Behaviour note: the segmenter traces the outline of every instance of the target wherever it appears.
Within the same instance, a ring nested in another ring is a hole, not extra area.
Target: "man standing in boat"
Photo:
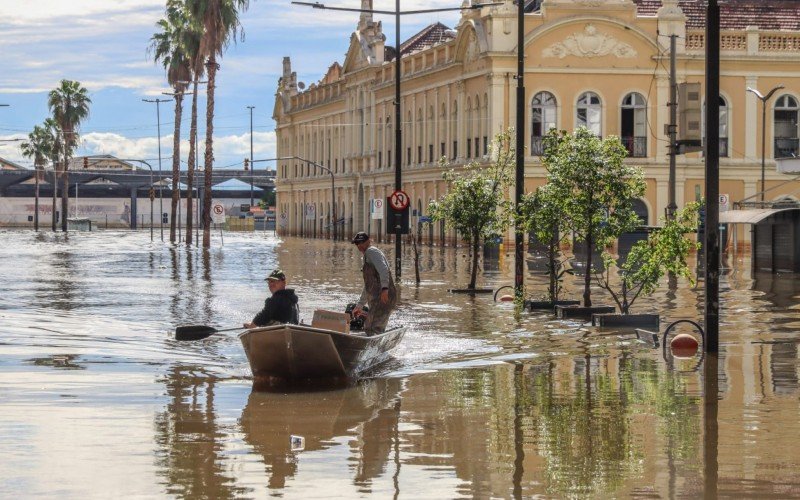
[[[364,288],[352,315],[356,317],[362,314],[364,305],[369,305],[369,310],[364,327],[365,332],[368,336],[385,332],[390,315],[397,303],[397,291],[394,284],[387,259],[381,250],[376,247],[372,246],[369,235],[365,232],[358,232],[351,240],[364,256],[362,269]]]
[[[298,298],[293,289],[286,289],[286,275],[279,269],[275,269],[266,279],[272,296],[265,300],[264,308],[256,315],[250,323],[244,323],[244,327],[249,329],[264,326],[288,323],[295,324],[299,324],[299,315]]]

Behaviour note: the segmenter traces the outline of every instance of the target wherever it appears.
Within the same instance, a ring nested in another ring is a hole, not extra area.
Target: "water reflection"
[[[392,363],[371,375],[376,378],[342,391],[284,394],[252,393],[248,364],[235,334],[217,334],[202,342],[174,342],[174,325],[190,323],[232,327],[249,318],[264,300],[263,275],[278,265],[286,271],[302,299],[301,318],[308,320],[314,309],[342,307],[358,295],[360,254],[350,244],[226,234],[225,245],[208,251],[148,244],[146,234],[80,235],[67,239],[4,232],[1,319],[4,333],[0,346],[3,403],[0,422],[0,476],[10,479],[2,497],[45,496],[58,491],[77,498],[86,489],[87,471],[98,463],[137,486],[130,496],[224,498],[339,496],[472,498],[664,497],[741,496],[800,496],[795,472],[800,466],[797,439],[800,429],[797,284],[786,276],[751,277],[747,261],[722,277],[721,351],[714,390],[708,373],[676,363],[673,370],[657,350],[620,331],[599,332],[543,313],[512,313],[513,307],[485,297],[448,294],[447,287],[468,282],[467,250],[421,246],[422,283],[412,284],[413,268],[405,267],[402,302],[395,319],[411,327]],[[681,282],[637,303],[642,311],[657,310],[667,319],[702,317],[703,291]],[[494,288],[512,283],[513,259],[497,259],[491,272],[481,274],[478,281]],[[113,437],[83,446],[96,435],[75,422],[113,429]],[[305,449],[292,451],[288,439],[292,434],[305,437]],[[580,294],[581,281],[566,283],[566,296]],[[527,285],[546,289],[541,276],[529,274]]]
[[[375,379],[365,381],[352,388],[326,392],[277,394],[252,391],[239,421],[246,442],[262,457],[268,476],[268,488],[284,488],[287,479],[297,474],[299,454],[343,446],[342,437],[347,437],[351,447],[355,447],[354,458],[356,462],[353,482],[363,489],[368,489],[370,480],[385,470],[393,440],[393,432],[397,427],[399,415],[398,397],[403,383],[398,379]],[[304,450],[292,450],[289,438],[294,435],[304,438]]]

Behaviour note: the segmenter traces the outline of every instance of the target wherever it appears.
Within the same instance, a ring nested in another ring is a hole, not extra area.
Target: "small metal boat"
[[[271,381],[300,382],[324,379],[329,381],[353,379],[387,360],[392,349],[400,342],[406,331],[405,327],[394,328],[379,335],[367,336],[362,332],[341,333],[336,331],[304,325],[285,324],[251,329],[239,335],[249,362],[253,375],[257,382]]]

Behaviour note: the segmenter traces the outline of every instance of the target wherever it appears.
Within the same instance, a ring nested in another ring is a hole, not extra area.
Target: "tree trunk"
[[[53,171],[52,188],[52,200],[51,221],[52,231],[55,232],[57,227],[57,221],[56,217],[58,182],[58,174],[59,170],[58,165],[58,161],[56,160]]]
[[[558,238],[554,235],[549,245],[548,257],[549,261],[549,299],[554,303],[558,300],[557,281],[557,277],[560,270],[556,266],[556,253],[557,251],[556,246],[558,243]]]
[[[170,230],[170,242],[174,245],[176,238],[176,225],[177,219],[176,215],[180,196],[179,180],[180,176],[180,138],[183,94],[176,92],[175,99],[175,120],[173,141],[172,190]]]
[[[39,180],[40,170],[40,165],[35,165],[35,194],[34,217],[34,229],[37,233],[39,230],[39,204],[40,184]]]
[[[196,160],[196,154],[197,106],[197,88],[198,86],[197,79],[195,76],[193,84],[193,90],[191,120],[189,144],[189,152],[187,172],[187,202],[186,225],[186,242],[187,246],[192,246],[193,222],[193,196],[194,176]]]
[[[590,289],[591,279],[593,238],[593,234],[590,228],[585,241],[587,254],[584,281],[584,289],[583,298],[585,307],[592,307]]]
[[[203,248],[210,248],[210,230],[211,218],[210,214],[212,198],[212,180],[213,158],[213,128],[214,98],[215,80],[217,65],[213,54],[209,59],[207,66],[208,70],[207,96],[206,127],[205,162],[204,168],[205,174],[204,178],[203,221]]]
[[[480,244],[480,236],[477,234],[473,234],[472,241],[472,265],[470,282],[468,288],[471,289],[476,289],[477,272],[477,268],[479,257],[478,253]]]
[[[68,217],[69,185],[68,171],[69,157],[65,150],[64,163],[62,173],[62,185],[61,204],[62,208],[61,221],[62,230],[64,233],[68,232],[67,215]],[[65,148],[67,147],[65,143]]]

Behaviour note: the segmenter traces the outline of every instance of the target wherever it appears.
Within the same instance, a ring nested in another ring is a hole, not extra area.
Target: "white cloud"
[[[0,17],[11,23],[29,23],[37,21],[60,20],[64,18],[87,17],[99,17],[133,11],[145,8],[156,8],[163,9],[164,4],[163,0],[118,0],[114,1],[102,0],[27,0],[23,7],[19,1],[9,1],[0,3]]]
[[[158,163],[158,137],[131,138],[115,133],[90,132],[82,135],[81,154],[108,154],[120,158],[129,158],[146,159],[156,170]],[[220,168],[228,166],[241,166],[244,159],[250,157],[250,133],[235,135],[215,136],[214,143],[215,168]],[[276,137],[274,131],[253,133],[254,158],[275,158],[276,146]],[[162,161],[162,170],[171,169],[172,144],[172,135],[164,135],[161,139]],[[185,169],[189,146],[188,140],[181,140],[181,151],[182,169]],[[199,136],[201,163],[204,145],[204,136]]]

